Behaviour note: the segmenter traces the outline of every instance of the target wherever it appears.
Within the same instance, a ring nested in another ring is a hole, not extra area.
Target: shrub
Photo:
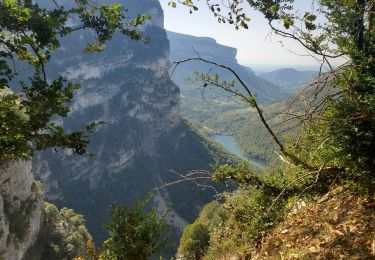
[[[111,233],[110,238],[105,241],[103,245],[103,250],[99,259],[131,260],[146,259],[158,252],[164,247],[166,241],[162,239],[167,228],[166,219],[166,213],[159,218],[155,207],[145,214],[146,206],[152,197],[150,193],[149,196],[140,201],[136,200],[132,208],[127,205],[117,206],[113,205],[111,211],[111,221],[103,226]]]
[[[208,248],[209,244],[210,237],[208,227],[198,221],[197,221],[192,224],[187,226],[185,229],[180,241],[179,253],[184,259],[191,260],[199,260],[206,252]]]

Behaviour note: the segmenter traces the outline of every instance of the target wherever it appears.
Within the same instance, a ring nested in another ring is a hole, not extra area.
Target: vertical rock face
[[[170,170],[181,173],[196,169],[206,169],[213,160],[211,155],[202,143],[202,139],[181,119],[179,111],[180,103],[178,87],[171,82],[168,72],[169,43],[163,26],[163,14],[158,0],[126,0],[125,5],[132,13],[150,14],[153,18],[144,28],[145,35],[151,39],[149,44],[131,41],[123,37],[117,36],[108,44],[104,53],[89,55],[82,52],[84,42],[89,38],[91,34],[78,33],[63,41],[60,49],[51,63],[49,74],[54,77],[61,74],[70,79],[80,82],[82,87],[72,105],[72,112],[68,120],[61,122],[67,129],[81,129],[90,122],[101,120],[107,122],[90,137],[90,151],[96,154],[94,158],[73,155],[68,152],[60,153],[46,152],[36,155],[34,169],[43,183],[47,198],[59,206],[67,206],[86,216],[88,230],[99,241],[106,236],[101,226],[108,215],[109,206],[111,202],[131,203],[135,197],[142,197],[154,188],[175,180],[177,175]],[[213,197],[210,193],[202,190],[194,185],[184,184],[174,186],[165,190],[159,190],[154,198],[155,205],[165,209],[168,205],[171,209],[169,223],[180,229],[188,222],[195,218],[201,206]]]
[[[168,37],[170,42],[171,56],[171,61],[182,60],[187,58],[199,56],[205,59],[226,65],[233,69],[239,76],[250,88],[256,95],[259,103],[270,103],[287,97],[290,94],[275,84],[273,84],[260,77],[256,76],[252,70],[239,64],[236,59],[237,49],[217,43],[214,39],[206,37],[198,37],[171,32],[168,32]],[[220,76],[220,81],[225,79],[228,83],[233,80],[238,83],[238,81],[228,70],[212,67],[211,65],[197,61],[183,64],[175,71],[173,78],[176,82],[181,82],[183,86],[183,81],[188,75],[194,78],[194,71],[206,72],[210,71],[211,74],[216,73]],[[238,85],[239,90],[243,88]],[[185,91],[184,96],[187,94]]]
[[[36,240],[41,227],[42,217],[42,203],[40,191],[38,185],[34,180],[34,177],[31,171],[31,160],[26,160],[8,161],[0,160],[0,239],[0,259],[15,260],[22,259],[26,256],[26,252]]]

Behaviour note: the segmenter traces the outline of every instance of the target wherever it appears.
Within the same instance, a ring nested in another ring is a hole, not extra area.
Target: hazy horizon
[[[244,66],[251,68],[257,75],[281,69],[285,69],[290,68],[295,69],[299,71],[318,71],[319,69],[319,64],[281,64],[259,63],[249,63],[238,61],[238,63]],[[168,30],[167,31],[169,32],[182,34],[191,36],[196,37],[206,37],[211,38],[217,41],[217,40],[212,37],[206,36],[201,36],[191,35],[184,33]],[[230,47],[234,47],[233,46],[222,44],[219,41],[218,44]],[[237,57],[238,59],[238,54]]]
[[[284,39],[271,33],[270,29],[265,18],[257,12],[252,10],[247,11],[251,19],[248,30],[242,29],[236,31],[232,25],[218,23],[203,1],[197,2],[199,11],[189,15],[189,9],[180,5],[176,8],[168,7],[168,0],[159,0],[164,11],[164,27],[169,31],[201,37],[209,37],[214,39],[220,44],[236,48],[238,50],[237,55],[237,59],[239,63],[246,66],[250,66],[255,70],[265,70],[269,71],[275,69],[290,67],[302,70],[318,70],[320,64],[312,57],[307,52],[300,44],[295,41]],[[298,0],[297,5],[300,10],[307,10],[310,6],[304,1]]]

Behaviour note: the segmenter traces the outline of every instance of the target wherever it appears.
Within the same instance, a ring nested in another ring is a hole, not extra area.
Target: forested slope
[[[291,104],[291,108],[282,113],[278,109],[286,106],[277,104],[274,108],[260,105],[248,84],[241,84],[248,94],[235,93],[254,110],[246,112],[258,115],[277,148],[281,163],[268,168],[259,175],[245,164],[235,167],[224,165],[215,167],[212,179],[237,186],[237,190],[224,192],[218,200],[210,203],[202,210],[198,219],[186,228],[180,241],[179,258],[186,259],[371,259],[375,256],[373,231],[375,206],[374,202],[375,174],[374,146],[375,142],[375,108],[374,104],[375,72],[374,56],[375,52],[375,11],[373,1],[340,1],[323,0],[313,3],[310,12],[299,13],[299,6],[292,1],[250,1],[244,2],[230,1],[231,5],[211,5],[212,13],[237,27],[250,27],[247,10],[238,7],[250,7],[262,13],[269,23],[272,32],[302,44],[306,51],[320,58],[321,66],[328,70],[320,76]],[[253,116],[244,117],[246,109],[223,117],[229,127],[232,118],[239,118],[237,126],[246,124]],[[298,128],[298,133],[288,138],[281,138],[278,119],[288,123],[287,129]],[[217,80],[216,76],[206,76],[201,79],[206,84],[223,88],[230,92],[232,86]],[[332,66],[331,59],[342,62],[339,66]],[[326,19],[324,23],[319,19],[319,15]],[[283,114],[292,118],[281,118]],[[221,8],[229,12],[223,14]],[[320,7],[314,9],[315,3]]]

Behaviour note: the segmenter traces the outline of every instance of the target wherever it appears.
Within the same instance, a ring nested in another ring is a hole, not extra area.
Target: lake
[[[231,153],[240,158],[246,160],[251,164],[261,169],[264,169],[268,167],[268,165],[267,161],[258,158],[253,156],[246,155],[237,145],[233,136],[220,134],[212,134],[214,135],[210,135],[210,138],[219,143],[227,150]]]

